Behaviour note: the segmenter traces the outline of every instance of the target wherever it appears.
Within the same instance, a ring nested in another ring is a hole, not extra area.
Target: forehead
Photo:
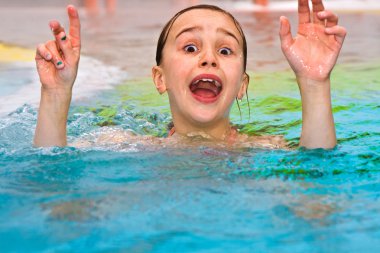
[[[241,39],[240,33],[234,21],[230,16],[226,14],[216,10],[202,9],[194,9],[184,13],[177,18],[173,24],[171,29],[169,33],[169,37],[172,36],[176,36],[178,32],[185,28],[194,27],[200,27],[204,30],[209,30],[207,31],[216,30],[219,28],[223,28],[235,33],[237,38]]]

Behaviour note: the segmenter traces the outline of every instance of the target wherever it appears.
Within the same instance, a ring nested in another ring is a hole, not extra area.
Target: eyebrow
[[[196,30],[201,30],[201,27],[199,26],[192,26],[194,27],[189,27],[185,28],[178,33],[175,38],[176,39],[181,35],[184,33],[188,32],[192,32]]]
[[[199,26],[192,26],[194,27],[189,27],[185,28],[178,33],[175,38],[176,39],[181,35],[184,33],[189,32],[198,31],[196,30],[201,30],[203,29]],[[219,27],[218,29],[217,27],[217,32],[220,32],[235,39],[240,46],[240,42],[236,36],[231,32],[223,28]]]
[[[233,37],[237,42],[240,46],[240,42],[236,36],[231,32],[226,29],[220,27],[220,28],[217,29],[217,32],[221,32],[225,34],[226,35]]]

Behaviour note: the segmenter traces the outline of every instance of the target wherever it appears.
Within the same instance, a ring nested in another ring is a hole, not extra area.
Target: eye
[[[224,47],[220,49],[219,48],[218,52],[223,55],[231,55],[232,54],[232,50],[228,48]]]
[[[198,49],[195,45],[188,45],[184,47],[184,50],[189,53],[193,53],[199,50]]]

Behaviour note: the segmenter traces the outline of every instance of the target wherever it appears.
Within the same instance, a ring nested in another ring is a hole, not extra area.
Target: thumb
[[[291,33],[290,23],[288,19],[286,17],[282,16],[280,18],[280,29],[279,33],[281,42],[281,47],[283,51],[290,47],[292,45],[293,41],[293,39]]]

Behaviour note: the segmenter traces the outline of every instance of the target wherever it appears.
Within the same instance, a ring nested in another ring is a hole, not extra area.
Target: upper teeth
[[[205,82],[209,82],[214,83],[217,87],[221,87],[222,85],[217,81],[212,79],[202,78],[204,79],[200,79],[194,82],[194,84],[196,84],[201,81]]]

